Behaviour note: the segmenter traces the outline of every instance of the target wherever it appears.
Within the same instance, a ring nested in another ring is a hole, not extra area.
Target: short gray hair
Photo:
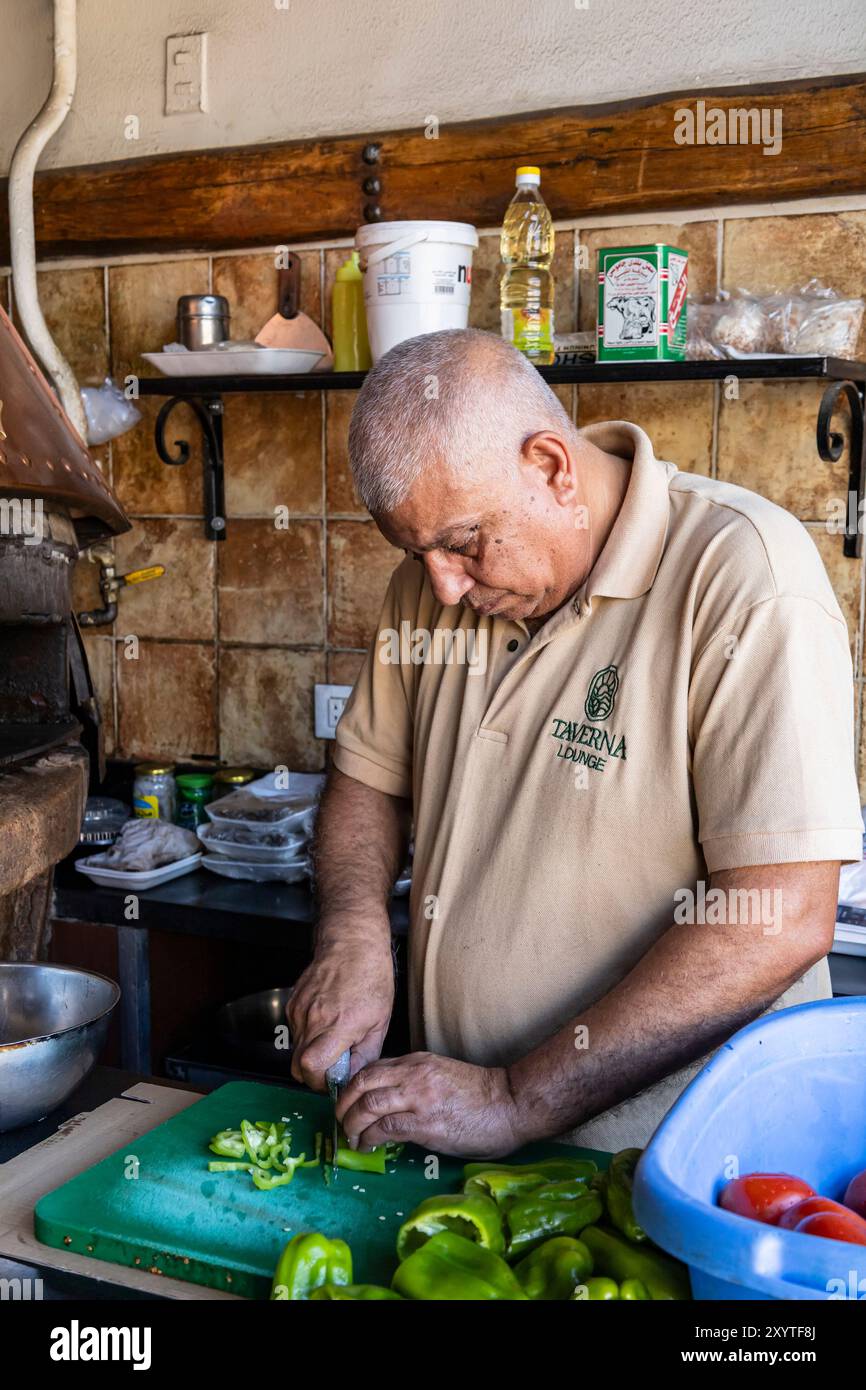
[[[431,332],[397,344],[369,371],[352,414],[349,433],[349,457],[357,493],[372,514],[385,514],[403,503],[417,479],[432,469],[444,469],[454,476],[476,478],[492,465],[516,469],[523,442],[534,433],[550,428],[571,441],[577,438],[575,426],[549,386],[526,357],[494,334],[468,329]]]

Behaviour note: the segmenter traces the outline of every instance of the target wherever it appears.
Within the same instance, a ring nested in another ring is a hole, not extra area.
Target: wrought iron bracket
[[[226,534],[225,498],[224,489],[223,401],[221,395],[210,395],[203,396],[173,396],[163,404],[158,413],[155,425],[155,446],[160,459],[169,466],[179,466],[189,462],[191,450],[187,441],[180,439],[173,440],[174,454],[166,444],[165,432],[169,417],[177,405],[187,405],[196,416],[202,434],[205,537],[213,541],[225,540]]]
[[[847,402],[850,415],[850,438],[848,442],[849,467],[843,538],[843,553],[850,558],[859,558],[862,553],[862,538],[861,517],[866,467],[864,418],[866,414],[866,394],[863,381],[839,380],[828,385],[823,394],[819,409],[817,427],[817,446],[820,457],[825,461],[835,463],[842,457],[846,442],[843,434],[832,428],[832,421],[844,396]]]

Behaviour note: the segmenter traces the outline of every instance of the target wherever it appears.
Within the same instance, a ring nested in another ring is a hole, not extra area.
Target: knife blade
[[[336,1115],[336,1105],[340,1095],[350,1080],[351,1060],[350,1050],[347,1049],[326,1071],[325,1076],[328,1092],[332,1105],[332,1150],[331,1161],[332,1177],[336,1180],[337,1172],[338,1121]]]

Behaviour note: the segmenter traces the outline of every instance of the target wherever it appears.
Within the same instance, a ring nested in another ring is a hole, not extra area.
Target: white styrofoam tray
[[[143,358],[154,365],[164,375],[172,377],[191,376],[250,375],[289,375],[309,373],[323,357],[324,353],[299,349],[251,348],[234,351],[209,350],[178,352],[142,353]]]
[[[152,870],[136,871],[113,869],[96,864],[86,857],[75,862],[76,870],[87,875],[95,883],[113,887],[145,890],[179,877],[197,868],[203,856],[200,851],[182,859]]]

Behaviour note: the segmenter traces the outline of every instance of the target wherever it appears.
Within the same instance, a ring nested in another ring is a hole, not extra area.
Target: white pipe
[[[28,340],[54,383],[65,411],[85,442],[87,427],[79,387],[72,369],[55,344],[42,313],[38,298],[33,194],[34,172],[43,149],[66,119],[74,96],[77,74],[76,0],[54,0],[54,66],[52,87],[45,103],[16,146],[9,173],[9,210],[12,274],[16,308]]]

